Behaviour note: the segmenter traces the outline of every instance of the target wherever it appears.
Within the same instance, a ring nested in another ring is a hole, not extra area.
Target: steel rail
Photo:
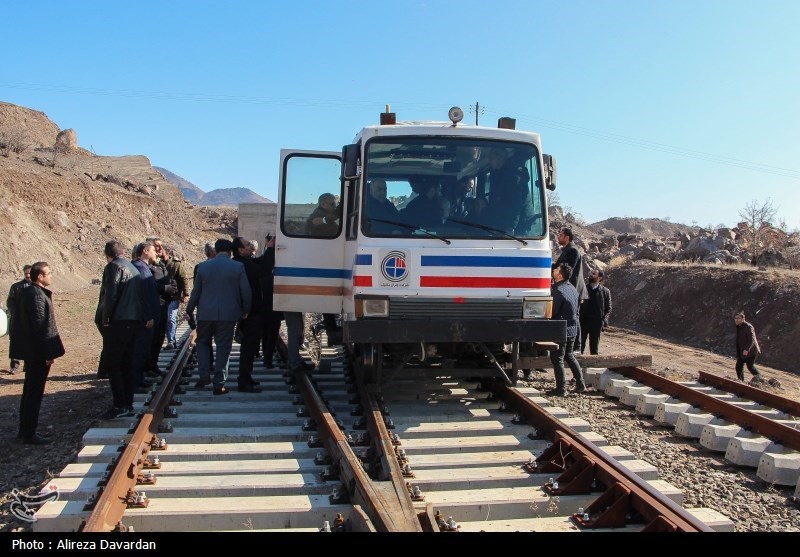
[[[123,531],[127,529],[121,521],[129,505],[136,504],[134,499],[141,472],[146,463],[150,450],[157,446],[159,429],[164,418],[164,412],[172,400],[172,396],[182,376],[182,371],[190,353],[190,343],[187,338],[178,352],[164,379],[148,404],[148,408],[139,416],[137,425],[118,459],[105,486],[94,504],[90,514],[80,526],[78,531],[87,532],[100,532]]]
[[[600,355],[579,354],[575,355],[582,368],[590,367],[613,368],[624,366],[648,367],[652,366],[652,355],[629,355],[625,356],[613,355]],[[548,368],[552,369],[553,365],[549,356],[521,356],[518,363],[518,367],[525,369]]]
[[[333,465],[337,467],[342,483],[350,498],[350,503],[361,506],[377,531],[384,532],[400,532],[406,526],[404,513],[399,512],[398,501],[386,497],[377,490],[330,411],[315,388],[307,372],[295,372],[295,377],[298,389],[305,400],[309,414],[316,423],[317,431],[331,457]]]
[[[563,471],[557,482],[564,487],[545,486],[554,495],[592,492],[597,481],[606,486],[606,491],[587,509],[595,518],[588,520],[573,514],[576,522],[585,528],[622,527],[633,509],[647,521],[644,530],[699,532],[712,532],[711,528],[639,477],[602,452],[596,445],[549,413],[518,390],[494,382],[493,394],[509,403],[533,426],[543,432],[553,443],[551,447],[558,465],[548,468],[547,459],[551,456],[547,451],[537,459],[537,471],[552,471],[557,469]],[[567,459],[572,465],[567,468]]]
[[[737,395],[781,411],[796,417],[800,418],[800,402],[768,392],[742,382],[734,380],[707,372],[699,371],[699,382],[711,386],[722,389]]]
[[[634,367],[623,367],[612,370],[625,376],[652,387],[665,394],[704,410],[709,413],[738,425],[745,429],[762,435],[780,444],[795,450],[800,450],[800,430],[781,423],[719,399],[683,384],[677,383],[653,373]]]
[[[409,532],[419,532],[423,530],[405,481],[399,461],[395,454],[395,448],[392,435],[387,427],[381,406],[376,393],[365,394],[370,412],[365,412],[367,420],[367,427],[371,434],[373,439],[379,450],[382,464],[392,485],[396,499],[398,512],[396,518],[398,531]]]

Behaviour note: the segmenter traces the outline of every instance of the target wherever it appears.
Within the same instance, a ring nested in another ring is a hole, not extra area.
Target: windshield
[[[542,237],[544,233],[544,188],[538,165],[538,153],[535,145],[452,137],[448,138],[418,138],[374,139],[367,144],[362,231],[369,236],[427,237],[434,235],[444,238],[494,238],[503,240]]]

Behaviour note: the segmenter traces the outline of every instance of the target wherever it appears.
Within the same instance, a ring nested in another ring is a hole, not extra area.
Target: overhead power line
[[[386,104],[385,100],[379,102],[338,99],[290,98],[280,97],[186,93],[124,89],[116,90],[48,84],[0,82],[0,88],[42,91],[71,94],[194,102],[209,102],[239,104],[314,107],[319,108],[342,108],[369,109]],[[517,114],[516,119],[521,122],[527,122],[537,129],[541,127],[558,130],[570,133],[693,159],[791,178],[800,178],[800,170],[785,168],[683,148],[657,142],[535,117]],[[408,111],[442,111],[442,103],[407,103],[400,101],[392,101],[391,105],[396,109]],[[485,108],[477,103],[467,105],[470,111],[475,113],[477,123],[478,116],[484,114]]]

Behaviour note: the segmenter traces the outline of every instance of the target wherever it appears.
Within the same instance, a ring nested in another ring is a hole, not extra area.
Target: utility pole
[[[469,105],[469,111],[475,113],[475,126],[479,125],[479,115],[484,113],[484,108],[479,105],[479,102],[476,101],[475,105]]]

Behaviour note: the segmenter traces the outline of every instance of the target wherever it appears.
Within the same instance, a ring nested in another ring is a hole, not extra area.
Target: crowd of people
[[[157,237],[149,237],[129,250],[118,241],[106,242],[103,252],[106,259],[95,316],[95,324],[102,338],[97,377],[110,381],[111,406],[103,415],[104,420],[133,416],[133,395],[148,392],[153,380],[166,375],[158,365],[160,352],[177,348],[176,330],[177,312],[184,302],[188,325],[195,331],[199,378],[194,388],[201,389],[212,383],[215,396],[227,393],[228,362],[236,329],[240,335],[241,351],[237,391],[255,394],[262,391],[252,373],[255,358],[261,351],[266,367],[273,368],[273,356],[283,359],[292,371],[311,371],[315,366],[301,357],[304,321],[302,313],[274,311],[272,305],[274,239],[269,238],[263,255],[256,257],[257,242],[241,237],[231,240],[222,238],[204,247],[206,260],[196,265],[191,279],[180,257]],[[52,272],[46,261],[23,266],[25,278],[11,286],[6,303],[9,322],[9,373],[16,374],[22,366],[25,375],[20,410],[18,438],[27,444],[39,445],[49,443],[49,439],[37,431],[39,412],[50,367],[65,351],[56,324],[51,292]],[[287,323],[288,341],[285,346],[279,334],[282,320]]]
[[[176,349],[176,312],[184,302],[187,322],[195,335],[199,376],[195,389],[212,385],[214,395],[227,394],[228,361],[235,335],[241,345],[237,390],[244,393],[262,392],[253,375],[254,360],[261,351],[266,368],[273,368],[273,357],[282,358],[291,371],[311,371],[315,366],[301,357],[304,323],[303,313],[274,311],[272,301],[275,239],[267,235],[265,253],[256,257],[257,243],[240,236],[204,245],[206,260],[195,265],[191,280],[179,256],[157,237],[149,237],[129,251],[119,241],[107,241],[103,251],[106,259],[94,321],[103,339],[97,377],[109,379],[112,401],[104,419],[116,419],[133,415],[133,395],[149,391],[151,379],[166,375],[158,366],[160,351]],[[23,267],[24,279],[11,285],[6,302],[9,321],[9,373],[16,374],[23,363],[25,377],[20,405],[18,438],[27,444],[46,444],[50,440],[37,431],[39,411],[50,369],[56,359],[66,354],[56,324],[51,292],[52,272],[47,262],[41,261]],[[599,354],[601,333],[608,326],[612,308],[610,290],[603,285],[604,271],[593,268],[584,282],[582,258],[570,228],[561,228],[556,238],[562,252],[552,266],[552,319],[566,321],[566,341],[549,351],[557,386],[547,393],[552,396],[566,396],[565,362],[571,370],[575,384],[573,392],[581,393],[587,388],[576,352],[585,353]],[[742,311],[735,313],[737,379],[744,380],[744,366],[757,377],[755,362],[760,350],[754,327]],[[339,219],[334,195],[321,195],[319,209],[307,219],[308,232],[324,234]],[[381,210],[389,222],[393,217],[385,199],[386,183],[375,179],[370,188],[376,213]],[[342,334],[335,315],[324,315],[329,335]],[[285,346],[279,334],[282,320],[287,324],[287,341]]]
[[[582,369],[575,355],[578,350],[582,355],[586,349],[586,342],[588,337],[590,354],[594,355],[599,354],[600,333],[608,326],[612,308],[610,290],[601,284],[605,273],[599,269],[592,269],[588,282],[583,279],[583,263],[581,254],[575,244],[573,231],[567,227],[562,227],[557,233],[556,240],[561,249],[559,256],[551,266],[553,282],[552,290],[553,306],[551,319],[565,320],[567,327],[566,341],[550,352],[550,357],[554,370],[556,387],[547,393],[552,396],[566,396],[566,383],[564,362],[569,366],[575,381],[573,392],[580,393],[586,390]],[[526,376],[530,376],[530,370],[526,370]]]

